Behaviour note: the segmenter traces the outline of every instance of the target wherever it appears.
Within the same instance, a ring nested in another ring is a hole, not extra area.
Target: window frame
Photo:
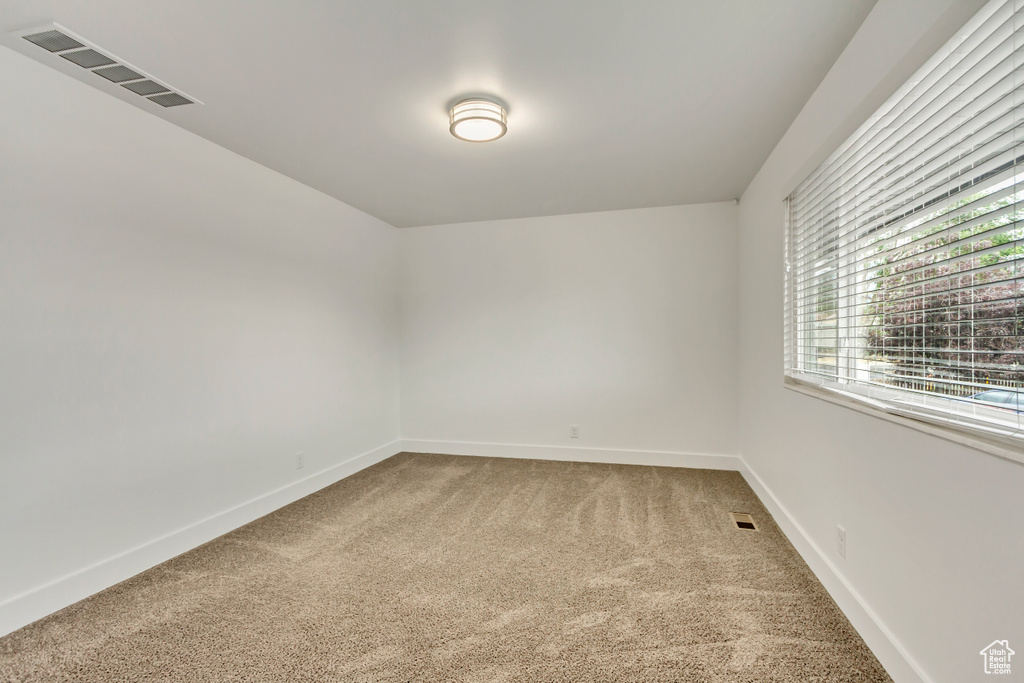
[[[857,278],[864,271],[848,270],[856,258],[848,252],[835,258],[836,305],[841,313],[835,315],[835,349],[830,360],[834,371],[808,370],[808,361],[818,366],[820,362],[800,358],[800,352],[815,347],[816,339],[800,326],[807,310],[807,281],[813,266],[805,266],[801,282],[805,288],[797,290],[794,235],[790,201],[795,191],[784,202],[785,221],[784,232],[785,291],[784,296],[784,385],[791,390],[897,423],[1014,461],[1024,463],[1024,412],[1010,407],[1001,407],[972,399],[980,392],[1005,388],[994,385],[987,389],[976,389],[970,394],[944,396],[930,388],[915,390],[904,385],[900,388],[863,379],[864,370],[853,365],[864,360],[854,349],[857,344],[864,345],[864,338],[855,333],[843,334],[844,326],[848,330],[856,326],[855,317],[862,316],[863,301],[857,302],[857,289],[843,280]],[[933,77],[938,65],[956,50],[986,18],[1010,6],[1013,40],[1021,29],[1013,9],[1015,0],[992,0],[941,50],[937,53],[866,122],[799,186],[813,187],[819,176],[835,173],[828,166],[877,121],[892,113],[893,107],[900,106],[912,87],[924,79]],[[1015,166],[1013,193],[1024,191],[1024,166]],[[824,228],[824,221],[817,233],[803,233],[813,241],[827,238],[835,228]],[[849,239],[858,229],[843,222],[839,229],[840,239]],[[1023,382],[1004,389],[1010,392],[1024,392]],[[1014,301],[1021,301],[1017,280],[1013,278]],[[841,179],[839,194],[845,192],[847,182]],[[1012,68],[1015,77],[1019,62],[1014,60]],[[862,170],[851,165],[853,176]],[[964,380],[958,390],[972,385]],[[1013,206],[1024,206],[1024,201],[1016,200]],[[855,237],[848,243],[856,245],[859,238]],[[1013,104],[1011,112],[1024,106]],[[863,247],[853,246],[853,254]]]

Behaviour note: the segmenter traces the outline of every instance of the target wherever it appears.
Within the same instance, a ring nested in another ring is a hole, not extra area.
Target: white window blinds
[[[883,409],[982,432],[1020,444],[1024,398],[1024,334],[1024,144],[1024,0],[993,0],[787,199],[786,371],[790,377],[864,399]]]

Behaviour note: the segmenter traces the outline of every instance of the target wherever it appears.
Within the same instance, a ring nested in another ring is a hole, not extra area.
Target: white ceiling
[[[0,32],[57,22],[126,61],[205,103],[166,111],[69,63],[58,67],[234,151],[399,227],[728,200],[739,196],[875,3],[871,0],[145,0],[0,0]],[[477,144],[458,141],[447,132],[449,105],[469,95],[488,95],[507,105],[509,134],[494,143]],[[43,51],[22,40],[20,51],[38,56]]]

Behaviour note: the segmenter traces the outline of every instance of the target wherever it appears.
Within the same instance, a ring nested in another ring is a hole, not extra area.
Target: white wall
[[[398,230],[31,60],[0,47],[0,554],[0,635],[14,628],[344,475],[344,468],[298,486],[300,479],[368,452],[379,459],[398,438]],[[305,469],[296,470],[296,452],[305,453]]]
[[[399,336],[402,374],[401,430],[408,443],[455,442],[730,455],[740,452],[809,546],[836,575],[822,577],[832,590],[857,596],[881,627],[866,635],[898,680],[968,681],[982,678],[979,649],[998,637],[1024,644],[1022,562],[1024,467],[782,388],[782,197],[948,37],[980,0],[880,0],[875,10],[743,197],[742,205],[714,204],[421,228],[402,232],[12,52],[0,48],[0,534],[0,634],[288,501],[344,472],[337,468],[300,486],[301,478],[359,456],[384,457],[399,434]],[[835,524],[848,529],[848,558],[834,553]],[[307,469],[295,471],[294,454],[304,450]],[[580,425],[581,439],[569,440],[568,425]]]
[[[823,577],[835,594],[856,594],[881,627],[861,629],[898,681],[924,680],[959,683],[985,679],[979,651],[994,640],[1007,638],[1019,654],[1024,648],[1024,466],[784,388],[782,308],[783,196],[861,123],[981,5],[980,0],[881,0],[742,198],[740,213],[740,354],[742,361],[743,434],[740,450],[745,460],[806,535],[806,540],[823,554],[811,566],[832,563],[836,578]],[[847,528],[848,558],[836,553],[835,530],[838,523]],[[1017,680],[1024,680],[1024,659],[1014,665]]]
[[[415,228],[402,231],[402,434],[408,440],[589,448],[720,455],[736,453],[736,207],[732,202]],[[569,439],[569,425],[579,425],[580,439]]]

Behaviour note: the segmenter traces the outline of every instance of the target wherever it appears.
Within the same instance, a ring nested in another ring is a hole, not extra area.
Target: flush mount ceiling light
[[[450,111],[450,132],[457,138],[465,141],[476,142],[484,142],[498,139],[507,132],[506,112],[503,107],[493,102],[483,99],[467,99],[456,104]]]

